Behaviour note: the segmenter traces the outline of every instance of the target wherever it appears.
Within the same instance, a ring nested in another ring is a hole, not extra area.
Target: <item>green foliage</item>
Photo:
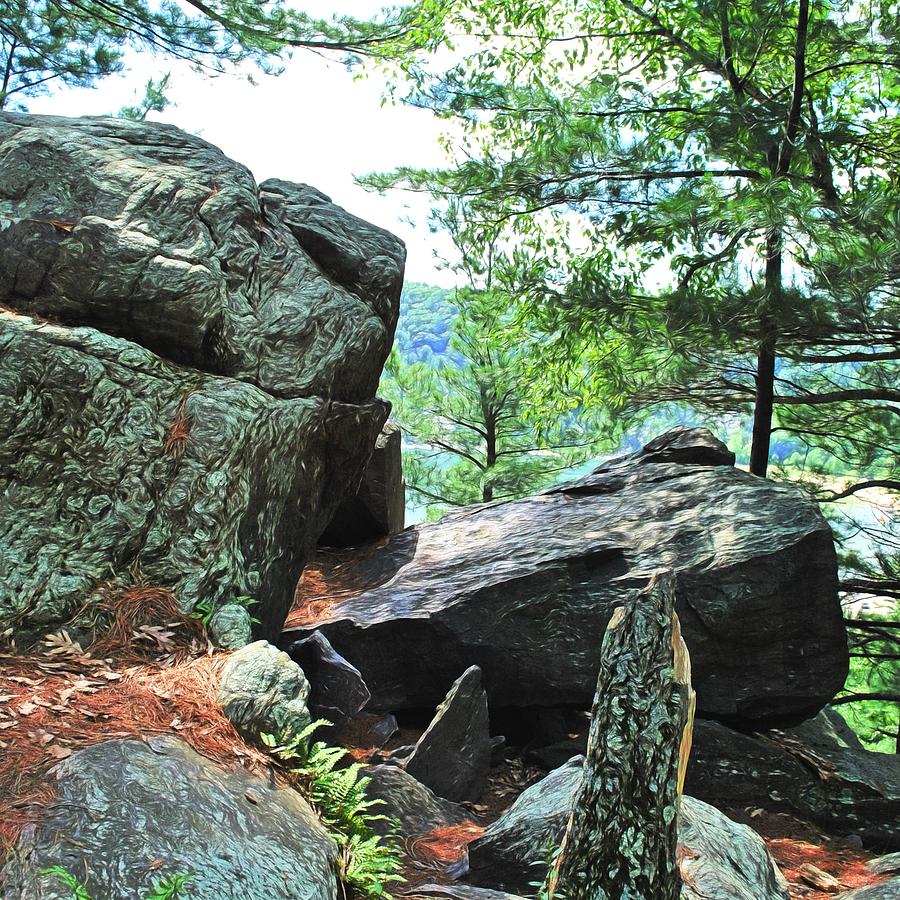
[[[149,112],[161,112],[170,106],[171,102],[166,95],[170,80],[170,74],[168,72],[158,80],[150,79],[146,83],[143,96],[137,105],[124,107],[118,112],[119,117],[125,118],[137,121],[143,121]]]
[[[368,798],[366,791],[372,780],[361,775],[362,763],[343,764],[347,753],[344,749],[313,741],[313,734],[320,728],[331,724],[325,720],[315,720],[297,734],[261,735],[262,742],[286,768],[295,784],[308,798],[340,848],[339,877],[354,897],[363,898],[391,898],[386,888],[392,883],[403,881],[399,852],[392,839],[380,837],[372,831],[371,824],[377,820],[387,821],[386,817],[370,812],[383,801]]]
[[[72,891],[72,900],[92,900],[92,899],[86,888],[78,879],[62,866],[55,865],[41,869],[41,874],[46,876],[55,877]]]
[[[192,876],[184,874],[175,874],[173,875],[165,876],[153,883],[151,892],[146,896],[145,900],[178,900],[187,896],[183,892],[188,883],[192,880]]]
[[[398,354],[404,362],[411,363],[418,362],[436,365],[447,353],[452,321],[457,311],[454,301],[454,291],[421,283],[405,282],[401,296],[399,316],[395,339],[395,345]]]
[[[153,883],[150,891],[143,900],[182,900],[187,897],[183,892],[193,876],[185,874],[175,874],[160,878]],[[55,877],[72,890],[72,900],[93,900],[86,888],[78,879],[62,866],[55,865],[41,870],[42,875]]]
[[[572,403],[562,412],[541,413],[526,407],[528,359],[503,339],[501,310],[507,302],[500,289],[456,289],[451,307],[446,296],[430,306],[445,315],[453,309],[442,354],[419,362],[408,362],[398,344],[387,365],[380,392],[394,404],[393,414],[409,439],[404,451],[404,469],[407,486],[422,499],[432,518],[448,508],[524,496],[558,479],[562,473],[592,457],[601,445],[596,432],[597,425]]]
[[[294,48],[339,52],[349,61],[365,56],[406,58],[429,36],[425,26],[434,14],[430,3],[386,10],[370,22],[343,15],[324,20],[303,12],[282,0],[254,4],[243,0],[197,0],[152,2],[148,0],[10,0],[4,3],[0,24],[0,109],[14,102],[21,109],[28,98],[44,92],[54,84],[93,86],[100,78],[122,70],[123,50],[130,47],[189,62],[198,70],[212,74],[235,70],[243,63],[251,63],[266,73],[277,73]],[[164,96],[148,90],[149,109],[159,108]],[[140,114],[145,104],[129,110]]]
[[[194,608],[191,613],[191,617],[200,621],[205,628],[209,626],[212,619],[223,604],[219,604],[209,601],[200,601]],[[227,604],[233,604],[241,606],[248,610],[259,603],[258,599],[245,595],[240,595],[229,600]],[[257,617],[251,616],[251,622],[258,624],[260,620]]]

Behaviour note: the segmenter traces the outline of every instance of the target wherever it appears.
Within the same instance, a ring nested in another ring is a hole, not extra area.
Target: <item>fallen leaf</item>
[[[73,750],[70,748],[61,746],[57,744],[51,744],[46,749],[48,754],[57,760],[61,760],[71,756]]]

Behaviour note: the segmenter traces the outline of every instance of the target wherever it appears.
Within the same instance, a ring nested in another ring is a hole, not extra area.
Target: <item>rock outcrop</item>
[[[715,722],[695,721],[693,748],[687,774],[686,791],[714,805],[741,807],[752,806],[776,812],[787,812],[817,824],[838,835],[857,834],[868,847],[900,850],[900,756],[864,750],[836,712],[828,709],[798,728],[744,735]]]
[[[510,809],[469,847],[470,870],[465,879],[481,886],[531,896],[530,884],[542,881],[547,871],[547,846],[559,847],[575,801],[581,777],[582,758],[575,758],[522,793]],[[788,900],[787,884],[769,855],[761,838],[748,827],[734,822],[712,807],[691,797],[683,797],[679,817],[679,844],[681,851],[682,900]]]
[[[700,714],[753,726],[782,724],[814,714],[843,686],[849,660],[837,592],[836,560],[831,531],[819,511],[797,488],[760,479],[732,467],[733,455],[707,431],[677,429],[649,443],[641,452],[602,464],[592,475],[524,500],[469,508],[434,524],[409,528],[353,565],[353,579],[365,589],[310,617],[308,628],[320,627],[337,650],[360,667],[377,708],[427,707],[439,701],[445,685],[468,665],[479,664],[492,706],[572,706],[588,709],[598,668],[601,637],[615,607],[636,597],[656,569],[671,569],[677,575],[680,600],[677,610],[692,657]]]
[[[402,465],[402,433],[395,423],[387,421],[376,441],[375,448],[359,489],[355,495],[341,503],[320,540],[321,545],[339,547],[355,546],[380,537],[396,533],[403,529],[405,520],[405,484]]]
[[[263,636],[278,634],[304,563],[340,501],[357,488],[387,413],[387,406],[373,397],[396,324],[405,252],[399,239],[346,213],[313,188],[281,181],[255,182],[249,171],[206,142],[170,126],[113,119],[70,119],[1,113],[0,126],[0,620],[15,620],[20,634],[43,631],[72,616],[105,578],[127,579],[136,568],[145,582],[174,589],[185,609],[220,606],[242,595],[255,598]]]
[[[45,869],[59,865],[84,882],[92,898],[147,897],[153,882],[165,875],[190,874],[187,895],[196,900],[240,900],[275,897],[291,900],[335,900],[338,892],[335,871],[338,849],[301,795],[288,788],[271,788],[267,781],[241,771],[225,771],[173,737],[156,737],[145,740],[112,741],[81,750],[59,764],[56,771],[59,799],[53,803],[42,823],[25,831],[0,876],[0,894],[8,900],[69,900],[73,892]]]

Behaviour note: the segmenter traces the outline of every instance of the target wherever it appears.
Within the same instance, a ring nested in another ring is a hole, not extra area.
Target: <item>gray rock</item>
[[[321,545],[343,547],[355,546],[370,540],[403,531],[405,519],[405,486],[402,467],[402,433],[395,423],[388,420],[377,438],[375,448],[359,489],[355,496],[344,501],[338,508],[331,522],[319,540]]]
[[[789,895],[787,882],[769,854],[762,838],[747,826],[733,821],[713,807],[692,797],[683,796],[679,821],[679,844],[686,848],[680,867],[683,883],[681,900],[788,900]]]
[[[309,709],[314,718],[325,718],[337,727],[355,716],[365,707],[371,695],[358,670],[345,659],[334,651],[327,639],[318,631],[308,637],[292,643],[287,650],[289,656],[300,666],[310,683]]]
[[[471,663],[481,666],[492,709],[508,706],[589,706],[599,664],[600,639],[615,607],[637,596],[655,569],[673,569],[679,581],[679,615],[692,658],[700,713],[757,727],[797,721],[818,711],[843,686],[849,661],[838,596],[836,560],[831,531],[819,510],[798,488],[757,478],[730,466],[732,455],[706,431],[677,429],[651,442],[641,452],[605,463],[591,475],[524,500],[468,508],[431,525],[416,526],[396,535],[354,567],[366,589],[331,606],[317,623],[338,651],[358,663],[378,709],[421,708],[437,702],[447,681]]]
[[[576,757],[521,794],[512,807],[469,847],[470,870],[467,879],[479,885],[530,895],[535,892],[529,885],[543,880],[546,874],[547,846],[558,847],[562,839],[580,784],[582,757]],[[770,857],[761,838],[747,826],[733,822],[712,807],[686,795],[682,800],[679,822],[679,846],[685,848],[682,857],[683,900],[788,900],[787,884]]]
[[[303,798],[295,790],[269,787],[267,781],[240,770],[225,771],[173,737],[158,737],[145,741],[110,741],[75,753],[55,768],[59,799],[50,806],[42,823],[24,833],[0,877],[0,894],[8,900],[68,900],[73,895],[54,877],[41,873],[48,866],[61,866],[85,881],[91,897],[113,900],[147,896],[152,883],[163,875],[190,873],[187,895],[194,900],[334,900],[337,896],[335,872],[337,848]]]
[[[391,344],[398,311],[405,253],[401,240],[345,212],[311,186],[274,180],[257,185],[249,171],[203,140],[169,125],[104,118],[71,119],[4,113],[0,119],[0,213],[7,224],[0,238],[0,292],[16,310],[94,327],[128,339],[171,360],[209,372],[230,375],[280,397],[323,396],[351,403],[372,398]]]
[[[852,735],[846,734],[838,713],[828,709],[798,728],[747,735],[710,721],[695,721],[693,748],[687,774],[686,791],[714,805],[763,808],[773,812],[787,812],[821,826],[836,835],[858,834],[866,845],[892,849],[900,848],[900,758],[893,754],[875,753],[857,747]]]
[[[257,598],[261,636],[275,637],[281,629],[300,572],[335,509],[361,479],[388,408],[373,397],[395,327],[405,252],[399,240],[339,209],[311,187],[280,182],[257,186],[249,172],[204,141],[170,126],[113,119],[72,119],[0,113],[0,303],[8,310],[0,322],[0,616],[25,633],[43,633],[91,602],[94,585],[112,575],[124,580],[137,563],[146,582],[175,590],[184,609],[221,605],[242,594]]]
[[[523,900],[517,895],[459,884],[449,885],[424,885],[416,887],[406,895],[414,900],[418,898],[451,898],[451,900]]]
[[[861,888],[835,896],[835,900],[898,900],[900,897],[900,878],[893,878],[886,882],[879,884]]]
[[[384,803],[372,809],[374,813],[384,815],[398,823],[401,835],[408,837],[423,835],[438,827],[457,824],[471,819],[471,815],[460,805],[437,797],[433,792],[399,767],[390,765],[381,765],[366,768],[362,773],[372,780],[367,792],[369,797],[381,799]],[[385,835],[390,829],[390,822],[375,821],[372,829]]]
[[[243,736],[251,741],[258,741],[261,733],[272,734],[276,736],[298,734],[310,723],[311,718],[307,703],[310,691],[310,686],[302,670],[288,655],[264,641],[257,641],[233,653],[223,668],[218,687],[218,701],[226,716]]]
[[[479,799],[490,770],[491,750],[487,696],[482,686],[480,668],[472,665],[454,682],[431,722],[416,744],[412,753],[405,762],[407,772],[443,798],[455,801]]]
[[[239,604],[232,603],[224,605],[217,610],[209,622],[209,632],[213,641],[218,647],[229,650],[234,650],[249,644],[252,639],[252,623],[251,616],[247,608]]]
[[[883,875],[900,873],[900,851],[895,853],[887,854],[872,860],[867,864],[867,868],[874,873]]]

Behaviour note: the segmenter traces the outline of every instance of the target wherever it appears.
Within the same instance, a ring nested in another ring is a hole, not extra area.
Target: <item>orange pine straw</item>
[[[411,856],[422,861],[447,866],[461,859],[468,844],[480,837],[486,830],[470,820],[460,824],[438,827],[410,842],[408,848]]]
[[[215,702],[218,674],[227,654],[179,662],[166,668],[147,663],[116,672],[95,660],[83,658],[71,665],[51,657],[0,657],[0,693],[5,701],[0,709],[11,718],[0,720],[0,820],[3,824],[0,840],[11,843],[25,824],[38,820],[53,794],[52,767],[58,760],[83,747],[116,738],[133,739],[166,732],[182,738],[199,753],[228,767],[236,761],[251,769],[264,772],[267,756],[244,743]],[[65,669],[50,673],[41,666],[65,665]],[[1,727],[14,719],[12,727]]]
[[[842,849],[824,847],[804,841],[783,837],[766,840],[767,847],[792,887],[802,885],[805,889],[802,894],[803,900],[825,900],[835,895],[811,889],[800,877],[799,870],[805,864],[811,864],[836,878],[846,890],[877,884],[886,879],[871,873],[865,863],[871,858],[870,854],[848,848]],[[798,892],[791,896],[802,896]]]
[[[174,593],[164,588],[143,584],[124,585],[109,581],[98,589],[101,597],[98,607],[101,614],[105,614],[111,619],[106,632],[90,646],[91,655],[96,658],[111,655],[140,659],[147,656],[136,651],[135,632],[144,626],[178,628],[177,642],[189,644],[192,639],[203,639],[203,629],[199,621],[184,614]]]

